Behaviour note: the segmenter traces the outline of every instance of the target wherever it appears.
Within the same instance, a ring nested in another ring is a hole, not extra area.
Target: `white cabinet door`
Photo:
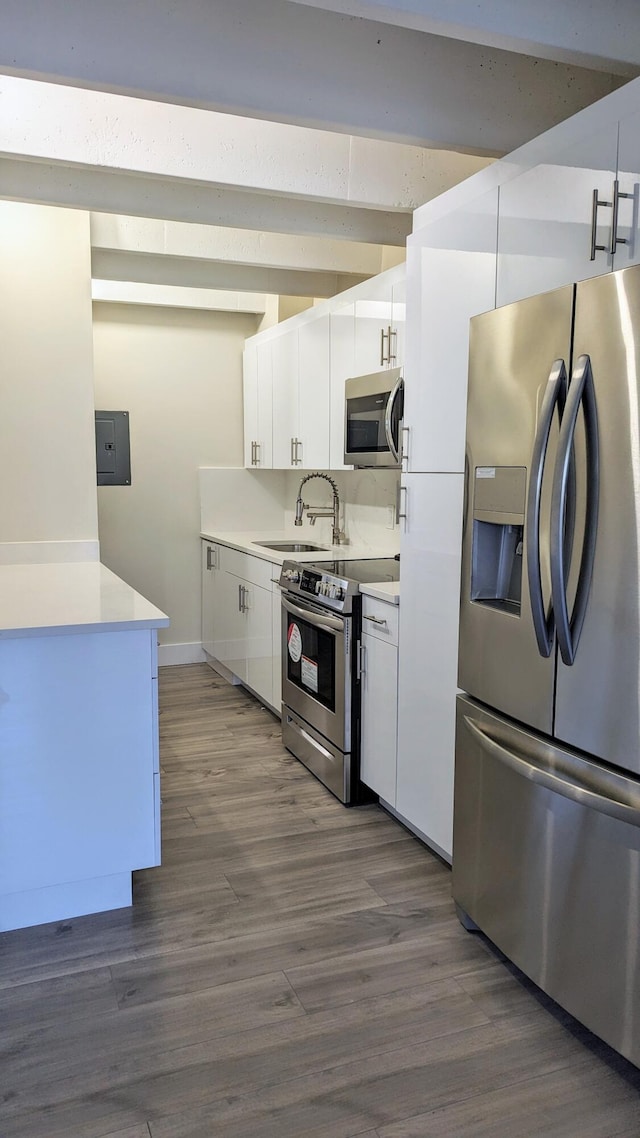
[[[242,598],[246,643],[246,673],[243,677],[250,688],[269,705],[273,705],[273,648],[272,625],[272,592],[253,584],[242,583],[244,590]]]
[[[330,457],[329,466],[330,470],[349,469],[344,463],[345,397],[345,380],[355,375],[355,311],[353,302],[342,306],[330,314]]]
[[[258,438],[258,364],[257,349],[255,345],[250,345],[245,348],[243,355],[243,410],[244,432],[244,467],[256,466],[256,442]]]
[[[246,616],[242,611],[242,590],[243,583],[238,577],[220,568],[216,574],[214,635],[212,645],[213,650],[211,655],[242,681],[247,681],[246,620]]]
[[[273,652],[272,665],[272,680],[273,696],[272,705],[278,714],[281,714],[282,693],[282,653],[281,649],[282,643],[282,606],[280,589],[276,587],[272,595],[272,648]],[[274,577],[278,577],[279,566],[274,566]]]
[[[463,492],[464,475],[460,474],[403,475],[403,511],[406,515],[401,541],[401,565],[402,569],[399,644],[397,797],[396,810],[449,861],[452,851],[453,791],[458,632]]]
[[[204,540],[201,543],[202,562],[201,571],[202,597],[202,643],[204,651],[213,657],[216,622],[216,591],[219,580],[219,548],[214,543]]]
[[[470,317],[494,307],[495,291],[498,193],[496,188],[425,227],[407,247],[407,323],[403,452],[403,468],[409,472],[451,472],[464,470],[469,328]]]
[[[640,262],[640,212],[638,208],[638,190],[640,183],[640,114],[635,114],[622,119],[619,124],[618,167],[619,198],[616,231],[614,236],[616,240],[614,262],[614,269],[620,269]]]
[[[395,354],[394,339],[392,332],[392,283],[383,275],[382,280],[374,278],[363,286],[364,296],[355,300],[355,375],[363,375],[379,371],[390,366],[395,366],[395,361],[390,358]]]
[[[300,326],[298,336],[298,370],[299,434],[298,463],[305,469],[326,469],[330,463],[329,429],[330,413],[330,318],[328,313]]]
[[[392,287],[391,300],[391,326],[392,332],[391,355],[396,357],[388,366],[402,366],[405,361],[406,300],[407,281],[406,276],[401,280],[395,282]]]
[[[364,653],[361,695],[362,699],[361,744],[361,780],[392,807],[396,806],[397,707],[397,682],[398,648],[390,643],[385,643],[374,636],[363,633],[362,642]]]
[[[277,469],[285,469],[301,465],[300,450],[298,383],[298,331],[295,329],[278,335],[271,341],[272,355],[273,392],[273,467]]]
[[[617,129],[615,125],[589,134],[502,186],[500,190],[497,291],[497,306],[610,271],[613,265],[610,251],[613,185],[617,163]],[[594,194],[597,190],[598,203],[594,225]]]

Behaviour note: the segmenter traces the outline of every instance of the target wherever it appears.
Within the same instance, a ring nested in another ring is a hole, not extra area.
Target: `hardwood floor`
[[[0,1138],[458,1138],[637,1138],[640,1133],[640,1074],[534,989],[483,937],[464,932],[453,914],[448,869],[376,805],[347,811],[281,746],[278,722],[242,689],[230,687],[204,664],[161,671],[161,752],[163,808],[163,866],[136,874],[134,908],[10,933],[0,937]]]

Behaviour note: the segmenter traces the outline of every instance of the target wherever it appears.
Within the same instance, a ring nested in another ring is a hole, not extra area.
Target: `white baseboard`
[[[158,650],[158,663],[160,667],[169,666],[173,666],[205,662],[206,658],[200,642],[184,643],[159,645]]]

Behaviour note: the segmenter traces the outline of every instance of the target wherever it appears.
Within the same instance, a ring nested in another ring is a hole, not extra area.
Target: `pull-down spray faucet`
[[[338,489],[334,480],[329,476],[320,472],[307,474],[301,481],[296,502],[296,508],[294,524],[298,526],[302,526],[305,509],[310,522],[314,526],[317,517],[332,517],[332,545],[339,545],[344,534],[340,531],[340,522],[339,518],[340,504]],[[302,497],[302,489],[305,483],[314,478],[320,478],[329,482],[332,488],[333,496],[333,502],[331,507],[314,507],[304,503]]]

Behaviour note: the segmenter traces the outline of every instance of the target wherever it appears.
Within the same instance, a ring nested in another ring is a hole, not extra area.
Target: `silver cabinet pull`
[[[372,615],[364,614],[363,619],[374,623],[377,625],[384,626],[386,627],[388,623],[386,619],[376,617]]]
[[[613,184],[613,202],[610,246],[609,251],[611,255],[614,255],[618,244],[629,244],[628,238],[621,238],[617,236],[619,202],[620,198],[633,200],[634,194],[621,192],[619,189],[619,182],[617,178]]]
[[[291,437],[290,442],[290,465],[293,466],[296,464],[295,451],[295,441],[294,437]]]
[[[207,545],[207,553],[206,566],[207,570],[212,570],[217,568],[217,550],[213,547]]]
[[[389,325],[386,329],[382,327],[381,332],[380,357],[380,364],[390,363],[396,360],[397,331]],[[394,349],[392,354],[392,337],[394,341]],[[385,355],[385,340],[387,343],[387,350]]]
[[[357,672],[356,679],[360,680],[366,671],[366,649],[361,641],[358,646],[357,663]]]
[[[302,465],[302,459],[299,454],[298,451],[302,449],[302,441],[296,438],[295,441],[295,461],[296,465]]]
[[[400,508],[398,512],[398,519],[403,519],[405,523],[404,529],[407,530],[408,512],[408,486],[401,485],[399,489],[400,501]],[[405,496],[403,501],[403,497],[402,499],[403,492]]]
[[[597,251],[607,251],[606,246],[597,244],[597,215],[599,207],[612,207],[612,202],[599,198],[599,192],[597,188],[593,190],[592,197],[591,239],[591,245],[590,260],[594,262]]]
[[[260,450],[262,445],[259,441],[255,441],[255,464],[256,466],[260,465]]]
[[[401,431],[403,438],[401,449],[401,464],[403,470],[408,471],[409,457],[409,436],[410,428],[407,426],[402,426]]]
[[[243,613],[248,612],[250,606],[248,602],[249,594],[249,590],[246,586],[242,586],[242,609]]]
[[[239,583],[238,588],[238,611],[242,613],[242,587]]]

